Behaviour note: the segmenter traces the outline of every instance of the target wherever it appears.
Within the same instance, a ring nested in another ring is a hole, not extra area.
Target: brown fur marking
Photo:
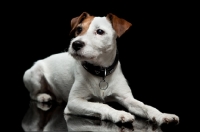
[[[88,16],[87,18],[83,20],[83,21],[80,25],[82,28],[82,32],[79,34],[78,35],[82,35],[86,33],[91,23],[94,18],[94,16]],[[77,34],[75,34],[76,35],[77,37]]]
[[[124,19],[120,18],[115,15],[111,13],[110,13],[106,16],[109,21],[111,21],[113,27],[116,32],[118,37],[120,37],[123,33],[124,35],[125,31],[129,29],[132,24]]]

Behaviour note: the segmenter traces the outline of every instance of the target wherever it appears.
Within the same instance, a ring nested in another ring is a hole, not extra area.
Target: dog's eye
[[[96,33],[100,35],[104,34],[104,31],[100,29],[99,29],[95,32],[98,32]]]
[[[82,27],[77,27],[76,29],[76,33],[79,34],[82,32]]]

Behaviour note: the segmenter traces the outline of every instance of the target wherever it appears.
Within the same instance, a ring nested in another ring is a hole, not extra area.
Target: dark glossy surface
[[[102,132],[109,131],[119,132],[123,131],[126,132],[130,131],[141,132],[157,132],[170,131],[170,132],[177,131],[177,126],[173,125],[171,125],[171,129],[169,123],[165,128],[159,127],[154,124],[153,123],[141,118],[137,117],[135,121],[132,123],[113,123],[109,121],[102,121],[98,118],[86,117],[70,115],[64,115],[63,112],[65,105],[66,104],[58,104],[52,103],[54,104],[39,103],[35,101],[30,101],[29,106],[29,107],[23,118],[22,123],[22,129],[27,132],[32,131],[104,131]],[[108,104],[118,109],[123,109],[123,107],[119,106],[120,105],[113,103]]]

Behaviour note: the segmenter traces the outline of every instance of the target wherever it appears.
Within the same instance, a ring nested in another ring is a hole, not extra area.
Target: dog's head
[[[114,50],[116,50],[116,38],[121,36],[125,31],[129,29],[129,28],[132,24],[125,20],[121,18],[118,18],[117,16],[110,13],[105,17],[95,17],[90,15],[86,12],[83,12],[80,16],[76,17],[71,20],[71,30],[70,35],[74,36],[74,37],[71,41],[69,48],[69,52],[73,57],[82,61],[90,61],[95,60],[101,56],[103,54],[108,53]]]

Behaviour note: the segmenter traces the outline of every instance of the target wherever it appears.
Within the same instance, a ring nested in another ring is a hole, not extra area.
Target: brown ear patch
[[[71,28],[70,35],[73,34],[77,35],[76,32],[76,31],[77,26],[81,25],[79,26],[83,29],[82,30],[80,34],[82,34],[86,32],[89,27],[89,26],[91,22],[94,17],[95,16],[90,16],[87,12],[83,12],[80,16],[76,17],[71,20]]]
[[[80,26],[82,29],[82,31],[78,34],[75,32],[76,37],[78,35],[82,35],[86,33],[91,23],[94,18],[94,16],[89,16],[81,22]]]
[[[124,35],[125,31],[129,29],[132,24],[124,19],[120,18],[115,15],[111,13],[110,13],[106,16],[109,21],[111,21],[111,23],[113,27],[116,32],[118,37],[120,37],[123,33]]]

